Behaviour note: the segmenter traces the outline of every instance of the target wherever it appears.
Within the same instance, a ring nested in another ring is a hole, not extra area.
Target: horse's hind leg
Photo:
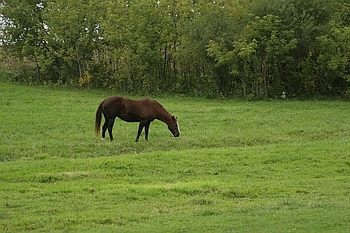
[[[110,141],[113,141],[113,138],[112,131],[115,119],[109,119],[108,122],[108,126],[107,127],[110,138]]]
[[[102,128],[102,140],[105,140],[105,135],[108,125],[108,123],[106,119]]]

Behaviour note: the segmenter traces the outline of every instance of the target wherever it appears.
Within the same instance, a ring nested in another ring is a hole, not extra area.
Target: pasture
[[[43,87],[30,87],[0,81],[0,232],[7,232],[326,232],[345,232],[350,230],[350,103],[340,101],[302,101],[282,100],[254,102],[227,100],[210,100],[177,96],[156,98],[170,113],[178,117],[181,133],[180,138],[174,138],[163,122],[155,121],[150,125],[149,142],[144,141],[144,132],[137,144],[134,140],[137,132],[138,123],[127,123],[117,119],[114,126],[114,142],[102,141],[94,136],[94,120],[96,108],[103,98],[114,95],[110,92],[67,90],[55,90]]]

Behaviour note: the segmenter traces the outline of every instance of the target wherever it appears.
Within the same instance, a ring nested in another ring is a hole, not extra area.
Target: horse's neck
[[[171,121],[172,117],[170,113],[162,106],[160,105],[159,111],[157,112],[157,116],[156,118],[163,122],[167,124]]]

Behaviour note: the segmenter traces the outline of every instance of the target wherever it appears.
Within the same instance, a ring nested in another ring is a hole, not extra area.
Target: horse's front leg
[[[145,140],[148,141],[148,136],[150,124],[152,122],[147,122],[145,126]]]
[[[148,122],[142,121],[140,121],[139,128],[138,129],[138,133],[135,141],[138,142],[139,140],[139,138],[143,129],[143,128],[146,124]]]

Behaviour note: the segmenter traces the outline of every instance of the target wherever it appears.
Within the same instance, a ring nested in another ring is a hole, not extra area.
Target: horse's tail
[[[102,115],[102,105],[104,102],[103,100],[98,107],[96,111],[95,126],[95,135],[98,136],[100,132],[101,121]]]

